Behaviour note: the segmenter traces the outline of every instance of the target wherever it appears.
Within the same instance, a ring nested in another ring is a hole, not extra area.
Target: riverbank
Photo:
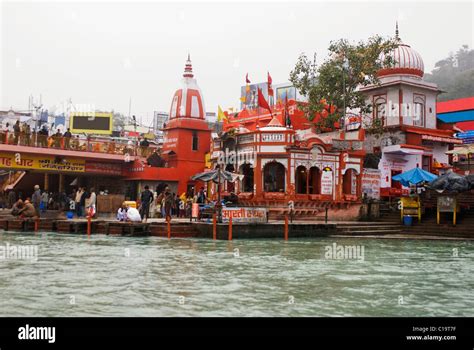
[[[213,225],[212,221],[197,222],[182,218],[178,219],[173,219],[169,225],[162,219],[149,219],[147,223],[122,223],[112,219],[92,219],[89,226],[87,219],[42,218],[38,220],[30,219],[20,219],[4,215],[0,219],[0,229],[13,232],[36,232],[45,231],[66,234],[97,234],[131,236],[152,236],[172,238],[199,238],[223,240],[244,239],[283,239],[331,237],[374,238],[386,239],[445,240],[474,240],[474,230],[455,229],[446,225],[435,226],[429,224],[426,228],[437,231],[424,230],[423,223],[418,224],[417,229],[402,226],[399,222],[374,222],[332,221],[325,222],[304,220],[285,223],[277,220],[271,220],[266,223],[253,224],[235,223],[231,225],[225,223]]]

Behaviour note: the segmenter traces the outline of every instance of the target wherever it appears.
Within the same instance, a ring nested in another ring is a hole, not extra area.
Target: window
[[[374,119],[379,119],[382,123],[382,125],[387,125],[386,116],[386,99],[383,97],[379,97],[375,99],[374,104],[375,108],[374,109]]]
[[[412,112],[413,118],[413,125],[415,126],[424,127],[425,125],[425,101],[423,96],[418,95],[414,95],[414,105],[413,103],[414,111]]]
[[[422,169],[429,172],[431,171],[432,158],[431,156],[427,156],[423,155],[422,158]]]
[[[193,151],[197,151],[198,149],[198,136],[196,132],[193,132],[192,139],[192,149]]]

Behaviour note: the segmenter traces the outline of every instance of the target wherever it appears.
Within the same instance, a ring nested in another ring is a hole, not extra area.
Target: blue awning
[[[453,112],[447,113],[441,113],[437,114],[437,118],[441,120],[442,122],[447,123],[453,123],[470,121],[474,121],[474,110],[466,110],[464,111]]]
[[[423,182],[430,182],[436,179],[438,177],[431,173],[426,171],[419,168],[415,168],[405,172],[392,177],[392,180],[401,182],[403,186],[409,187],[411,184],[415,185],[419,184]]]

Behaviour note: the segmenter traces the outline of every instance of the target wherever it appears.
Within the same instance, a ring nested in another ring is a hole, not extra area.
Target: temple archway
[[[264,167],[263,177],[264,189],[265,192],[285,192],[286,170],[284,166],[280,163],[275,161],[273,162],[267,163]]]
[[[242,164],[240,168],[240,173],[245,176],[244,177],[241,183],[241,191],[244,192],[253,192],[254,184],[254,171],[250,164]]]
[[[235,192],[235,183],[233,182],[226,181],[226,186],[225,190],[228,192]],[[230,172],[234,172],[234,165],[232,164],[227,164],[225,168],[225,170]]]
[[[320,194],[321,192],[321,172],[319,168],[317,167],[311,167],[309,171],[309,179],[308,184],[309,190],[309,194]]]
[[[356,170],[351,168],[348,168],[343,175],[343,184],[342,186],[343,190],[343,194],[350,195],[357,195],[358,193],[358,174]]]
[[[299,194],[307,194],[307,170],[305,166],[300,165],[296,168],[295,173],[295,183],[296,193]]]

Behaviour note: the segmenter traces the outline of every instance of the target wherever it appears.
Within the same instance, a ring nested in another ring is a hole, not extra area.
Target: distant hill
[[[424,75],[425,81],[436,83],[441,90],[446,91],[438,96],[438,101],[443,101],[460,98],[474,96],[474,50],[469,49],[468,45],[463,45],[455,54],[451,54],[446,58],[437,62],[432,72]]]

